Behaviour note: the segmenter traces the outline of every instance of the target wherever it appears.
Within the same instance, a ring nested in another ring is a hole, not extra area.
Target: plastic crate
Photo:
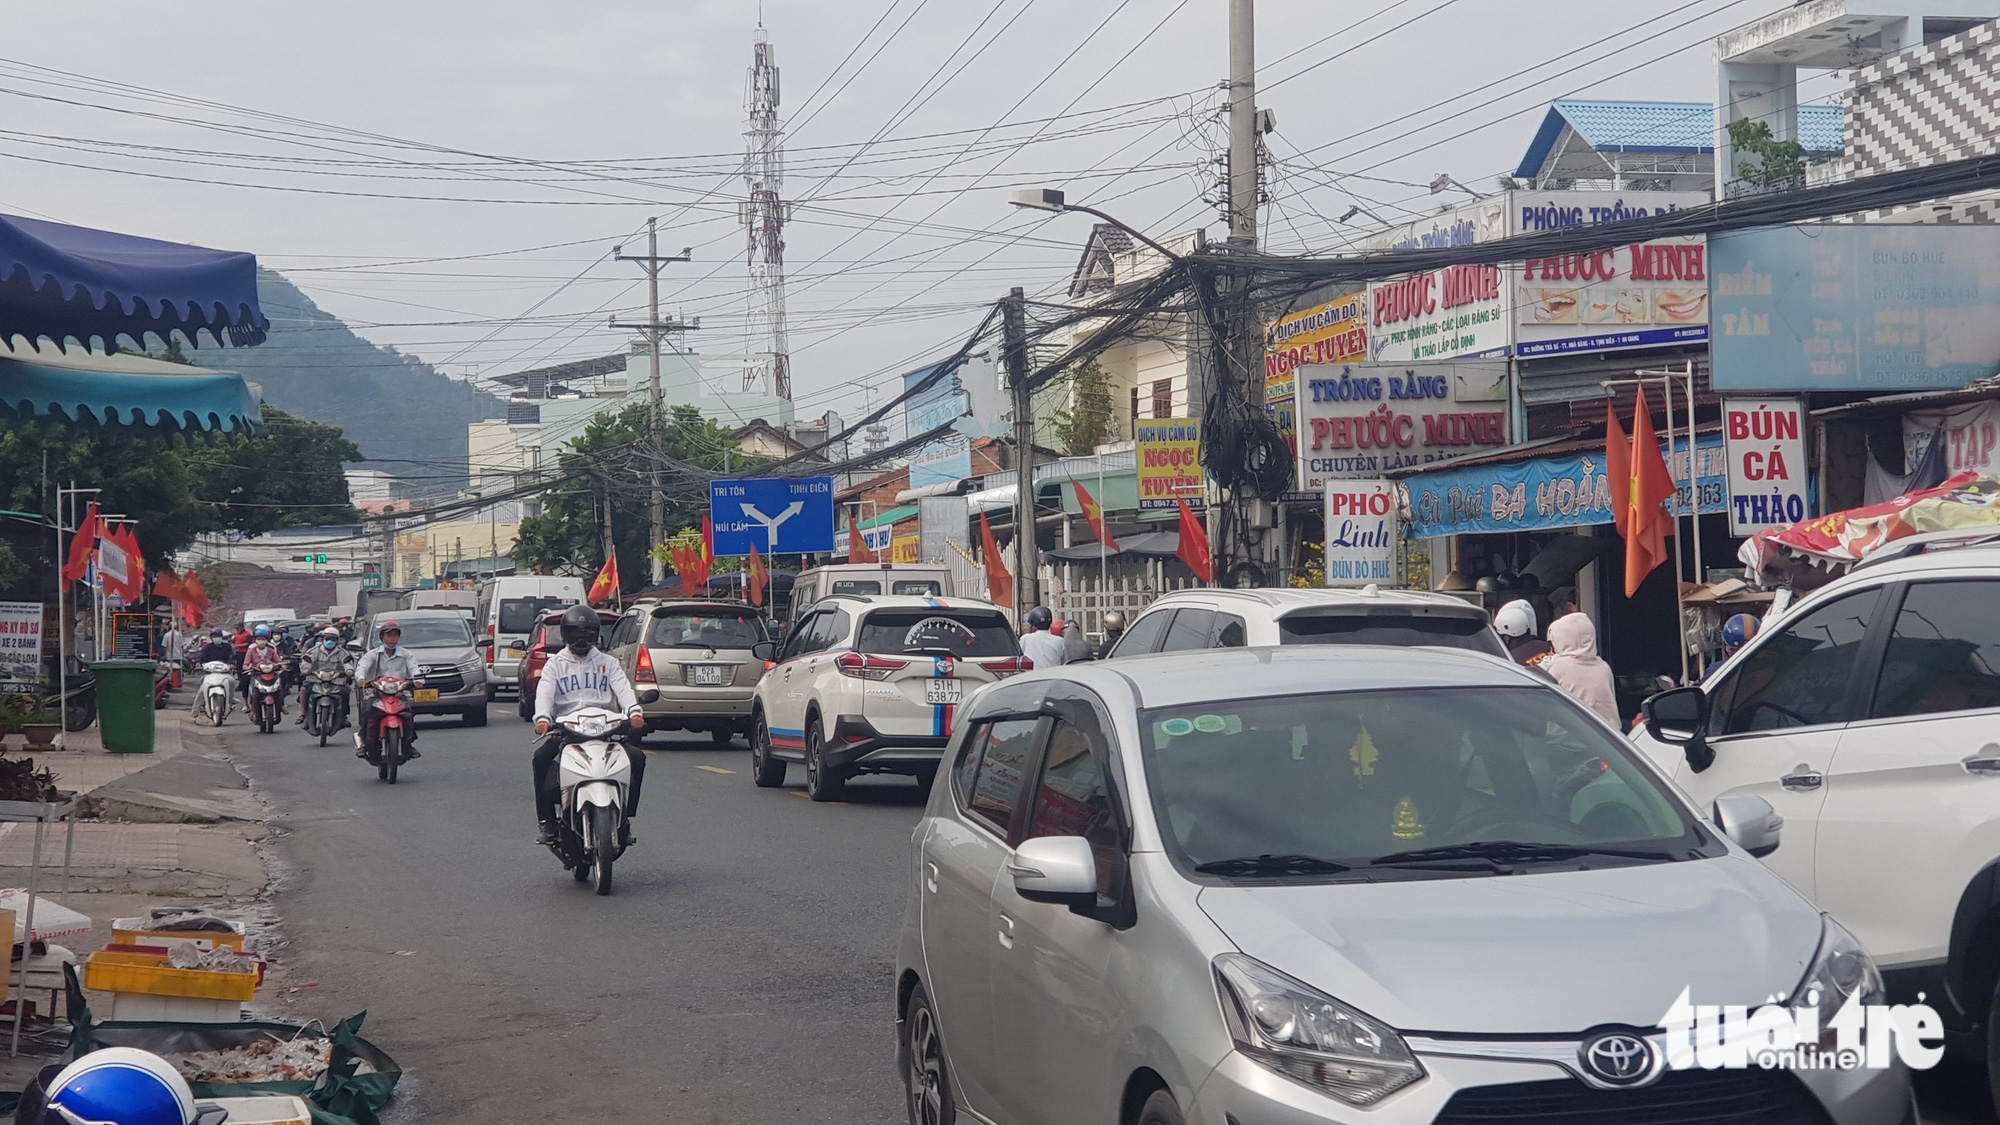
[[[132,945],[169,945],[181,942],[193,942],[198,949],[228,948],[240,953],[244,951],[246,937],[239,922],[237,933],[161,931],[145,928],[148,918],[120,918],[112,922],[113,943]]]
[[[262,973],[239,973],[171,968],[163,954],[99,950],[86,961],[85,987],[93,990],[215,1000],[246,1002],[253,999]]]
[[[225,1097],[197,1099],[201,1103],[222,1106],[228,1110],[227,1125],[311,1125],[311,1110],[307,1103],[297,1096],[286,1094],[266,1094],[246,1097]]]

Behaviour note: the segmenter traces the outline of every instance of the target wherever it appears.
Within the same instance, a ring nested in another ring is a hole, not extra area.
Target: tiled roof
[[[1526,177],[1539,175],[1566,125],[1597,151],[1669,153],[1712,153],[1714,105],[1703,102],[1655,102],[1560,99],[1553,102],[1515,175]],[[1838,106],[1811,104],[1798,107],[1800,139],[1809,153],[1824,155],[1841,152],[1844,115]]]

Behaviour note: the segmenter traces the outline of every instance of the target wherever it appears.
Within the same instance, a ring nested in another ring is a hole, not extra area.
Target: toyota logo
[[[1604,1086],[1628,1087],[1646,1084],[1658,1075],[1660,1058],[1653,1045],[1640,1036],[1625,1032],[1608,1032],[1585,1040],[1579,1051],[1581,1064],[1589,1076]]]

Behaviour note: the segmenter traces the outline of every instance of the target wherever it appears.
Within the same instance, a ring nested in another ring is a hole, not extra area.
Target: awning
[[[121,333],[139,341],[147,331],[164,338],[178,329],[193,343],[200,329],[240,347],[264,341],[269,325],[258,304],[254,254],[216,250],[16,216],[0,215],[0,342],[24,335],[32,343],[48,337],[63,351],[69,340],[101,340],[106,351]]]
[[[1147,532],[1116,536],[1120,549],[1107,555],[1100,543],[1091,543],[1041,552],[1044,558],[1072,562],[1096,561],[1101,557],[1112,559],[1144,557],[1176,557],[1179,552],[1179,532]]]
[[[262,428],[259,404],[242,376],[125,354],[57,353],[10,352],[0,348],[0,409],[21,416],[61,417],[74,422],[110,426],[192,431],[255,431]]]
[[[861,520],[858,526],[864,530],[895,523],[901,520],[913,517],[919,514],[918,506],[908,505],[895,508]]]

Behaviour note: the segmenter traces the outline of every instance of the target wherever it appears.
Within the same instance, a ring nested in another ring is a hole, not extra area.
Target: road
[[[529,731],[507,705],[492,707],[489,727],[468,730],[449,718],[420,725],[421,757],[388,787],[346,747],[318,748],[293,726],[267,737],[233,723],[221,735],[286,829],[277,857],[290,868],[278,900],[286,932],[289,981],[314,981],[309,1008],[330,1017],[367,1009],[369,1036],[396,1054],[409,1073],[391,1121],[480,1121],[901,1122],[904,1117],[893,1059],[892,947],[904,902],[906,842],[924,802],[908,778],[857,781],[844,805],[813,805],[798,788],[757,790],[747,772],[747,750],[658,735],[649,741],[649,770],[635,846],[618,865],[613,896],[597,898],[536,844],[529,794]]]

